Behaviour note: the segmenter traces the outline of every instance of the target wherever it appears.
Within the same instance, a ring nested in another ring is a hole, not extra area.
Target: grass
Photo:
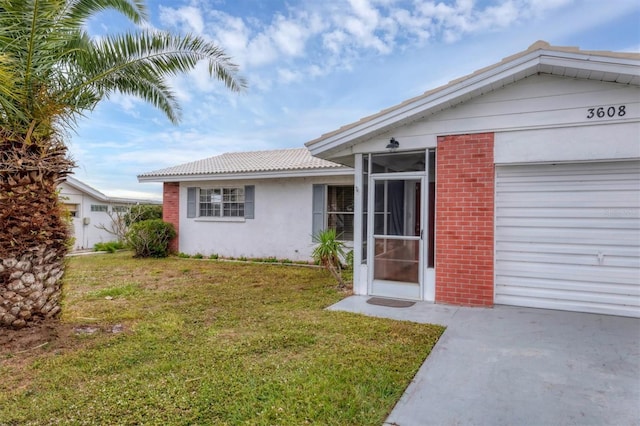
[[[284,425],[318,424],[327,425],[381,425],[443,331],[442,327],[366,317],[360,315],[323,310],[343,297],[325,270],[277,265],[212,262],[183,259],[132,259],[128,252],[106,255],[81,256],[70,259],[66,277],[64,307],[60,327],[98,326],[102,331],[88,336],[69,333],[64,344],[52,342],[31,352],[5,355],[0,361],[0,424],[41,425],[49,424]],[[125,332],[117,334],[107,332],[114,324],[123,324]]]

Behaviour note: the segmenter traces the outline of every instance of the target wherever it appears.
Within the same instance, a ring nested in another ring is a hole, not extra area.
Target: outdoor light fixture
[[[386,149],[388,149],[392,151],[396,150],[399,146],[399,142],[393,137],[392,137],[386,147]]]

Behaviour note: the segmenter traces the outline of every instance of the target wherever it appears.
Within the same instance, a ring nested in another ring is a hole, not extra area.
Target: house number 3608
[[[602,118],[609,117],[609,118],[618,117],[622,117],[626,115],[626,105],[619,106],[605,106],[593,108],[588,108],[586,119]]]

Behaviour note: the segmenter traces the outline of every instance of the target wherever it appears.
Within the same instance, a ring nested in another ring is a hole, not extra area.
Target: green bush
[[[125,245],[121,242],[117,241],[112,241],[110,242],[106,242],[96,243],[94,246],[94,251],[105,251],[110,253],[114,253],[118,250],[124,249]]]
[[[167,257],[169,253],[169,242],[177,235],[172,224],[164,222],[160,219],[151,219],[132,224],[127,234],[127,239],[128,245],[135,251],[135,257]]]
[[[162,219],[162,205],[133,205],[130,209],[124,216],[125,225],[130,226],[135,223],[148,220],[157,219]]]

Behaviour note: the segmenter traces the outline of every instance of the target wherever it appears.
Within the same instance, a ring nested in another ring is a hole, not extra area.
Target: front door
[[[373,230],[369,246],[369,259],[373,259],[373,265],[370,294],[405,299],[421,300],[423,276],[423,205],[422,188],[424,188],[424,174],[408,175],[404,172],[401,177],[387,174],[383,177],[372,177],[372,194],[368,210],[374,213],[369,219],[369,229]]]

